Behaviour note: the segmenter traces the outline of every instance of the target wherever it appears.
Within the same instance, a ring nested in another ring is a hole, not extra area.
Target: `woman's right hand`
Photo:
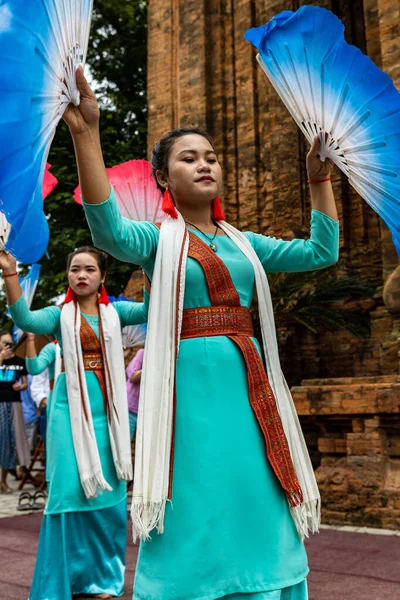
[[[3,273],[6,274],[15,273],[17,269],[16,264],[16,260],[14,256],[13,256],[9,253],[5,251],[1,251],[0,254],[0,269],[2,269]]]
[[[13,354],[13,353],[10,347],[4,347],[0,352],[0,365],[5,360],[12,358]]]
[[[69,128],[73,136],[86,133],[94,129],[97,130],[99,124],[100,112],[96,97],[94,93],[91,89],[83,73],[83,69],[80,65],[76,72],[76,80],[80,95],[80,103],[78,107],[70,103],[65,111],[63,117]]]

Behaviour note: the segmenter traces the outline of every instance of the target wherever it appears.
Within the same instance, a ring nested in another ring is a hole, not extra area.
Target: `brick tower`
[[[305,2],[279,0],[149,0],[148,35],[148,150],[162,134],[175,127],[196,125],[206,129],[214,138],[224,173],[223,201],[228,220],[240,228],[289,239],[308,233],[310,210],[305,168],[306,144],[290,116],[255,60],[255,51],[243,38],[244,31],[252,26],[261,25],[283,10],[295,10]],[[371,337],[362,341],[345,333],[311,335],[303,332],[285,358],[293,367],[298,385],[293,392],[303,422],[323,493],[324,520],[333,523],[353,523],[392,527],[400,526],[400,445],[399,312],[387,310],[382,298],[383,286],[398,264],[390,232],[372,209],[357,195],[337,171],[332,180],[341,223],[340,262],[335,268],[339,274],[352,273],[377,288],[377,294],[371,314]],[[347,41],[356,45],[389,74],[400,90],[400,0],[320,0],[317,4],[333,11],[345,24]]]

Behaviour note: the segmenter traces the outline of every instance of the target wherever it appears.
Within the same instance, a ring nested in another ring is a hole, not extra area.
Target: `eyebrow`
[[[72,264],[70,268],[78,267],[82,267],[83,266],[85,268],[93,267],[94,268],[97,266],[93,264],[86,265]]]
[[[198,152],[197,150],[189,149],[185,149],[181,151],[177,154],[179,155],[186,152],[186,153],[190,153],[197,154]],[[207,149],[206,154],[215,154],[217,153],[213,150],[208,150]]]

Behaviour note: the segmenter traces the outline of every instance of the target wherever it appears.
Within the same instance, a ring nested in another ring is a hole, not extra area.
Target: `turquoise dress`
[[[26,357],[26,367],[29,374],[36,376],[42,373],[47,369],[48,373],[49,382],[54,381],[55,373],[55,363],[57,347],[57,343],[51,342],[42,348],[39,354],[32,358]],[[47,443],[47,419],[50,419],[51,415],[53,394],[53,389],[50,389],[47,400],[47,406],[45,410],[45,426],[44,424],[45,432],[44,434],[45,448]],[[48,472],[46,468],[46,480],[49,486]]]
[[[55,364],[57,345],[52,342],[42,348],[39,354],[32,358],[25,357],[27,372],[33,376],[39,375],[48,368],[48,375],[50,381],[54,380],[55,374]],[[52,402],[54,389],[51,389],[47,401],[47,419],[51,419],[51,411],[54,403]]]
[[[81,487],[72,438],[65,373],[60,373],[55,385],[48,422],[47,447],[47,471],[49,495],[41,529],[37,560],[29,600],[71,600],[71,594],[97,594],[106,593],[117,597],[123,594],[127,529],[126,482],[118,480],[113,461],[104,402],[99,382],[94,372],[85,371],[96,439],[104,475],[113,491],[101,493],[96,499],[87,499]],[[50,307],[37,311],[30,311],[22,295],[9,309],[15,323],[23,330],[35,333],[53,334],[59,342],[62,354],[62,342],[60,324],[61,310],[57,307]],[[147,318],[148,298],[146,294],[144,304],[118,301],[113,304],[121,321],[121,327],[146,322]],[[98,337],[98,317],[83,314]]]
[[[135,600],[273,600],[306,600],[308,567],[305,549],[296,532],[285,495],[274,474],[266,457],[264,440],[249,402],[246,367],[239,348],[225,336],[181,340],[176,373],[177,394],[172,503],[167,504],[164,535],[153,534],[151,542],[141,542],[134,585]],[[339,224],[323,213],[313,210],[310,239],[288,242],[252,233],[246,234],[266,271],[305,271],[327,267],[335,263],[338,255]],[[142,265],[151,280],[159,236],[159,229],[150,223],[135,223],[121,217],[113,191],[110,198],[100,205],[84,205],[94,244],[121,260]],[[216,237],[217,253],[229,270],[243,306],[250,307],[254,291],[254,274],[252,266],[230,238],[223,235]],[[184,309],[211,305],[203,270],[197,262],[189,257],[187,263]],[[192,231],[207,243],[205,235]]]

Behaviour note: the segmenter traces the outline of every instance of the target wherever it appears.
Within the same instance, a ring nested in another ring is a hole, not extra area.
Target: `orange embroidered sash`
[[[82,356],[85,370],[92,370],[95,374],[99,382],[103,397],[108,420],[110,420],[110,408],[108,399],[105,372],[105,367],[103,359],[103,354],[100,341],[96,334],[83,315],[81,315],[81,320],[80,337],[82,348]],[[101,322],[99,316],[99,332],[101,336]]]
[[[290,505],[295,506],[303,501],[302,491],[295,472],[288,444],[272,389],[269,383],[265,368],[255,345],[251,338],[254,334],[249,311],[240,305],[240,298],[225,264],[211,249],[194,234],[189,232],[190,241],[188,255],[200,263],[204,271],[212,306],[184,310],[181,338],[198,337],[217,335],[226,335],[241,349],[247,368],[249,400],[264,437],[267,457],[282,487],[287,494]]]
[[[181,335],[181,339],[222,335],[226,336],[233,335],[242,335],[250,337],[254,337],[253,325],[250,312],[246,307],[218,306],[212,306],[184,310],[183,315]]]

